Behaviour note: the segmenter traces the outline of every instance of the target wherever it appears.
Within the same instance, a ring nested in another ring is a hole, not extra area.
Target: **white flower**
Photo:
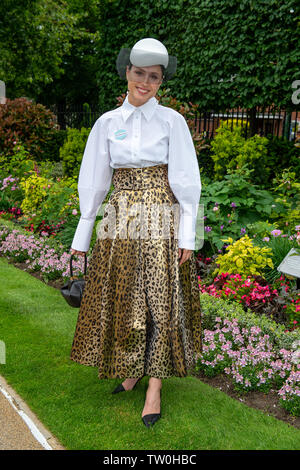
[[[294,352],[293,353],[291,357],[291,361],[295,364],[296,364],[300,363],[300,350],[298,350]]]
[[[299,346],[300,348],[300,340],[296,340],[292,343],[292,347],[295,351]]]

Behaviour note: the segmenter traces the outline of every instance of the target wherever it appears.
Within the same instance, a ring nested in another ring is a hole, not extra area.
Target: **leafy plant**
[[[21,205],[22,210],[26,215],[31,214],[39,210],[43,202],[47,196],[47,188],[49,181],[45,178],[36,174],[32,174],[27,178],[22,178],[20,181],[20,185],[24,192],[24,198]]]
[[[224,239],[221,241],[230,242],[226,249],[227,252],[223,255],[219,255],[215,260],[219,267],[212,273],[215,275],[219,273],[237,273],[247,275],[262,275],[265,267],[268,266],[273,267],[273,263],[270,257],[271,252],[271,248],[261,248],[253,245],[252,240],[246,235],[233,243],[233,238]]]
[[[0,106],[0,151],[6,157],[9,163],[9,159],[14,153],[14,146],[21,144],[26,151],[30,152],[31,158],[38,162],[47,157],[46,149],[52,142],[55,134],[58,130],[55,115],[42,104],[37,104],[25,98],[17,98],[13,100],[7,99],[6,103]]]
[[[280,403],[283,408],[287,410],[287,412],[294,416],[300,416],[300,408],[299,385],[299,371],[293,370],[290,375],[286,382],[283,386],[279,392],[280,396],[281,396]]]
[[[19,177],[13,177],[10,175],[2,180],[0,180],[0,204],[2,215],[3,217],[3,212],[7,211],[14,216],[19,216],[21,212],[20,205],[23,198],[23,192],[19,184]]]
[[[274,199],[271,193],[252,183],[250,175],[253,170],[249,170],[246,164],[242,168],[234,170],[227,170],[228,172],[221,181],[212,181],[207,177],[203,178],[202,192],[200,202],[204,205],[205,223],[205,237],[210,244],[213,252],[217,249],[221,249],[223,245],[221,238],[225,236],[237,239],[242,235],[247,232],[248,225],[254,223],[259,220],[268,218],[272,212],[272,206]]]
[[[231,274],[227,273],[221,273],[210,282],[205,279],[199,278],[199,284],[201,293],[208,293],[212,296],[240,303],[245,309],[249,308],[258,315],[264,314],[276,321],[276,322],[285,324],[287,328],[297,328],[300,324],[300,294],[297,293],[288,279],[281,275],[280,279],[271,285],[262,276],[254,275],[249,275]]]
[[[267,153],[267,138],[256,135],[247,139],[244,137],[245,129],[240,120],[230,124],[224,120],[216,130],[216,135],[211,144],[212,150],[212,158],[214,162],[215,179],[220,180],[225,176],[227,168],[231,169],[240,168],[246,164],[253,170],[252,178],[253,182],[261,184],[269,177],[264,163]]]
[[[275,203],[277,207],[277,211],[271,214],[271,218],[275,221],[278,228],[284,230],[288,227],[293,228],[297,224],[299,224],[300,218],[300,181],[295,171],[289,169],[285,169],[273,180],[273,184],[275,196]]]
[[[267,147],[267,165],[270,169],[269,180],[265,182],[265,186],[269,183],[270,188],[273,185],[276,189],[276,184],[274,185],[274,179],[278,174],[282,174],[283,170],[289,169],[295,172],[296,176],[300,174],[300,148],[295,145],[292,141],[268,134],[267,136],[268,140]]]
[[[292,234],[291,232],[288,234],[283,233],[282,231],[277,229],[273,229],[263,237],[259,234],[254,234],[253,238],[253,242],[256,246],[265,247],[269,247],[271,250],[270,258],[271,256],[273,262],[274,268],[267,266],[264,271],[264,276],[269,282],[273,282],[281,276],[281,272],[278,272],[277,268],[282,261],[292,248],[297,248],[297,240],[296,235]]]
[[[59,179],[55,181],[42,176],[32,175],[21,182],[25,195],[21,207],[24,213],[19,222],[28,230],[39,234],[44,237],[54,237],[64,228],[65,224],[71,224],[74,231],[74,214],[77,215],[78,198],[75,189],[65,183],[64,179]]]
[[[67,129],[67,136],[66,140],[64,144],[60,149],[60,157],[62,161],[63,167],[64,175],[70,177],[77,179],[78,177],[80,165],[83,155],[86,143],[91,129],[83,127],[80,130],[71,128]]]
[[[14,175],[14,177],[23,177],[24,175],[28,175],[33,172],[36,168],[36,162],[30,158],[30,152],[25,149],[23,145],[19,144],[15,144],[13,148],[13,152],[9,160],[4,154],[0,155],[0,167],[2,175],[6,174],[7,175]]]

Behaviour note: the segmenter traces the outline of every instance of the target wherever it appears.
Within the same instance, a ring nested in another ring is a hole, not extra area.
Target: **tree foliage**
[[[75,17],[67,13],[66,5],[63,0],[20,0],[16,1],[10,0],[1,0],[0,5],[0,77],[6,84],[8,98],[18,97],[22,95],[33,97],[47,84],[63,73],[63,56],[70,50],[70,39],[74,32]]]
[[[0,5],[0,77],[6,84],[7,96],[11,98],[26,96],[43,102],[60,101],[61,97],[67,98],[74,102],[81,95],[86,96],[86,89],[95,88],[95,44],[99,35],[97,22],[98,14],[97,0],[20,0],[16,2],[12,0],[1,0]]]
[[[98,0],[65,0],[67,5],[69,15],[76,19],[74,24],[75,32],[69,40],[70,47],[63,57],[63,65],[64,73],[52,83],[48,84],[41,93],[40,99],[49,103],[82,103],[83,101],[97,105],[98,97],[96,78],[96,73],[98,69],[98,59],[97,55],[100,49],[99,10]]]
[[[0,153],[3,157],[13,155],[15,146],[21,145],[28,151],[30,151],[31,155],[36,161],[40,161],[49,156],[49,150],[55,143],[55,134],[58,132],[55,115],[41,104],[37,104],[24,98],[18,98],[14,100],[7,99],[6,104],[0,105]]]

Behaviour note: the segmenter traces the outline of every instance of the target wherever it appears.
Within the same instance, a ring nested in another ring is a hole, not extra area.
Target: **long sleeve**
[[[97,213],[110,188],[112,179],[113,169],[109,166],[110,160],[106,136],[103,122],[100,117],[95,123],[89,134],[81,164],[78,180],[78,187],[79,201],[81,216],[73,240],[71,247],[76,250],[87,252],[89,248],[94,225]]]
[[[169,140],[169,152],[168,177],[170,186],[180,206],[180,213],[178,237],[178,247],[193,250],[195,249],[196,226],[196,222],[201,192],[201,181],[199,167],[193,142],[189,128],[184,118],[181,114],[177,113],[171,125]]]

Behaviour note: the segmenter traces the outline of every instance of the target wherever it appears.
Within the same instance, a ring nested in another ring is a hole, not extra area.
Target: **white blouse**
[[[75,250],[88,252],[93,228],[98,211],[110,188],[112,181],[113,169],[123,167],[137,168],[163,164],[168,164],[168,178],[170,187],[180,206],[179,230],[178,235],[178,247],[195,250],[195,235],[196,221],[201,191],[201,182],[199,168],[193,141],[187,124],[183,116],[171,108],[160,105],[154,96],[143,105],[136,107],[130,104],[127,96],[122,106],[101,115],[96,121],[89,134],[81,164],[78,180],[78,191],[81,216],[71,246]]]

